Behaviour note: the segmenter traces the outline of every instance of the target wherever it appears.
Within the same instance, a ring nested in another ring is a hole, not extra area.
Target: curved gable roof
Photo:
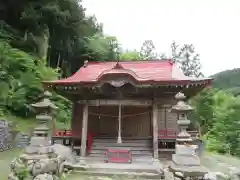
[[[51,84],[74,84],[91,83],[95,83],[101,80],[102,75],[121,74],[126,74],[132,76],[137,82],[142,83],[158,83],[169,82],[167,83],[174,82],[180,82],[187,81],[185,82],[194,81],[207,81],[212,79],[205,79],[193,78],[185,76],[181,69],[177,67],[177,65],[170,60],[148,60],[144,61],[135,61],[113,62],[90,62],[85,66],[81,67],[75,74],[67,78],[54,81],[45,82]]]

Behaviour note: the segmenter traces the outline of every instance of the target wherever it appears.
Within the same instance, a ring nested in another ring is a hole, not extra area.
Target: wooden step
[[[138,149],[132,148],[131,149],[132,152],[138,151],[141,152],[153,152],[153,149],[151,148],[146,148],[142,147],[140,148],[136,148]],[[92,151],[100,151],[104,152],[108,149],[105,147],[106,148],[101,148],[95,147],[90,150]]]
[[[137,140],[131,139],[133,140],[127,139],[122,139],[122,142],[152,142],[152,140],[143,140],[135,139]],[[98,141],[103,142],[113,142],[117,143],[117,139],[94,139],[96,138],[92,139],[97,142],[100,142]]]
[[[142,153],[147,152],[153,152],[153,149],[147,149],[141,148],[143,149],[131,149],[132,152],[144,152]],[[104,152],[108,149],[106,148],[99,149],[97,148],[92,148],[91,151],[96,151],[100,152],[100,151]]]
[[[152,148],[148,147],[128,147],[131,148],[132,151],[138,150],[143,151],[147,151],[145,150],[149,151],[152,151]],[[92,146],[92,150],[106,150],[108,147],[109,146]],[[115,145],[114,147],[116,147]],[[120,146],[119,148],[121,148]]]
[[[124,138],[123,141],[123,143],[119,144],[117,143],[117,139],[115,138],[108,138],[110,137],[103,138],[99,138],[99,137],[93,139],[92,149],[89,155],[90,158],[102,158],[103,161],[105,157],[105,153],[107,149],[112,147],[121,149],[122,148],[127,148],[131,149],[133,159],[135,158],[139,159],[140,158],[145,157],[145,162],[147,158],[148,159],[152,159],[153,155],[152,143],[152,139],[151,138],[147,139]]]
[[[127,139],[134,140],[150,140],[153,138],[150,136],[148,137],[122,137],[123,140],[126,140],[124,139],[129,140]],[[113,137],[105,136],[98,136],[94,138],[97,139],[113,139],[117,140],[117,136]]]
[[[151,155],[154,153],[150,151],[132,151],[132,155],[136,154],[143,155]],[[89,153],[94,154],[103,154],[106,152],[102,150],[93,150]]]
[[[133,154],[132,157],[133,158],[145,157],[146,158],[151,158],[154,156],[150,155],[138,154]],[[104,154],[91,154],[90,152],[89,157],[102,157],[104,160],[105,156]]]
[[[153,141],[145,140],[122,140],[122,143],[147,143],[151,144],[152,142]],[[100,139],[94,139],[94,142],[107,143],[117,143],[117,140],[112,140],[104,139],[106,140]]]
[[[152,138],[153,137],[148,138],[134,137],[122,137],[123,140],[151,140]],[[94,139],[112,139],[115,140],[113,139],[117,140],[117,137],[102,137],[96,136],[98,137],[94,137]]]
[[[100,146],[115,147],[144,147],[142,146],[147,147],[152,147],[152,144],[148,143],[142,144],[144,143],[123,143],[119,144],[115,143],[109,143],[103,142],[105,143],[101,142],[95,142],[91,145],[96,146]]]

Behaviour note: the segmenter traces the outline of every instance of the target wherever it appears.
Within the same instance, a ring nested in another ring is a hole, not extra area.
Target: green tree
[[[213,89],[209,88],[208,88],[204,90],[191,100],[191,102],[194,107],[193,113],[193,117],[191,118],[200,129],[201,131],[202,136],[210,131],[213,125],[214,117],[214,108],[215,102],[213,97],[214,95],[217,91]]]
[[[120,60],[126,61],[129,60],[141,60],[140,53],[138,51],[134,50],[133,51],[129,50],[125,50],[124,52],[123,50],[120,54]]]
[[[155,46],[152,40],[145,40],[142,45],[140,52],[140,58],[146,60],[144,59],[149,60],[154,60],[158,59],[158,55],[157,55]]]
[[[40,93],[43,91],[41,83],[42,80],[49,80],[57,78],[57,73],[52,69],[45,66],[44,62],[35,57],[17,49],[11,47],[8,43],[4,42],[0,42],[0,63],[1,61],[0,70],[1,77],[0,82],[1,86],[0,95],[0,99],[2,103],[2,107],[6,110],[9,110],[14,113],[21,116],[26,116],[30,109],[30,105],[35,99],[38,95]]]
[[[214,151],[220,153],[228,153],[234,155],[240,156],[240,127],[239,120],[240,116],[239,112],[240,104],[238,100],[232,94],[221,91],[214,89],[207,89],[202,91],[199,95],[192,99],[192,103],[194,107],[194,117],[197,122],[200,126],[202,131],[202,135],[206,136],[207,142],[207,147],[210,151]]]
[[[88,50],[88,53],[84,55],[89,58],[86,59],[93,60],[105,61],[109,60],[113,61],[114,60],[118,60],[120,55],[120,49],[121,47],[116,37],[110,36],[106,36],[99,34],[94,35],[96,36],[90,37],[88,39],[88,43],[86,46]]]
[[[179,45],[174,41],[171,46],[172,54],[172,58],[174,62],[178,63],[180,67],[186,76],[192,76],[196,77],[203,76],[203,75],[200,70],[201,70],[201,67],[199,55],[195,51],[195,47],[191,44],[184,44],[182,47]]]
[[[56,0],[49,0],[29,1],[31,0],[17,1],[10,0],[0,2],[0,14],[2,19],[0,22],[0,41],[1,45],[0,52],[1,61],[0,70],[1,74],[0,105],[1,112],[14,114],[20,116],[28,116],[31,112],[30,104],[35,101],[38,95],[43,91],[41,81],[51,79],[57,79],[58,77],[67,76],[78,70],[85,60],[93,60],[118,59],[118,43],[115,37],[104,36],[102,32],[102,24],[98,23],[94,16],[85,16],[85,10],[78,0],[66,0],[62,1]],[[55,95],[53,99],[59,108],[57,114],[57,119],[61,121],[70,119],[70,102],[60,96]]]
[[[102,25],[98,23],[95,17],[88,17],[85,15],[85,11],[78,0],[66,0],[62,1],[54,0],[45,1],[47,0],[33,1],[30,0],[15,2],[11,0],[9,1],[3,1],[0,3],[1,7],[0,14],[2,18],[9,27],[16,30],[14,36],[18,38],[12,38],[11,45],[14,47],[18,48],[27,52],[36,54],[41,59],[47,57],[47,63],[50,67],[57,68],[61,68],[64,77],[77,70],[86,59],[85,54],[88,54],[88,47],[87,49],[88,39],[85,37],[91,37],[98,33],[102,33]]]

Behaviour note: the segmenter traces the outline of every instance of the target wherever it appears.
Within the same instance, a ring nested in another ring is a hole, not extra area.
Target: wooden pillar
[[[158,159],[158,107],[156,103],[154,103],[153,106],[152,110],[152,114],[153,130],[153,148],[154,158],[157,159]]]
[[[82,128],[81,144],[81,157],[87,156],[86,155],[86,145],[87,139],[88,123],[88,105],[89,104],[85,103],[83,109],[83,113]]]
[[[121,130],[121,109],[122,111],[121,103],[119,103],[119,108],[118,113],[119,111],[118,118],[118,134],[117,143],[122,143],[122,138],[121,133],[122,135]]]

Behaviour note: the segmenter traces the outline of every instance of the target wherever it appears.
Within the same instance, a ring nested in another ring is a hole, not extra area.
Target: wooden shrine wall
[[[146,137],[151,135],[151,109],[147,107],[143,107],[123,106],[122,109],[122,122],[121,120],[122,128],[122,136],[142,137]],[[118,132],[118,106],[101,106],[97,107],[93,106],[89,107],[89,118],[88,129],[89,131],[116,137]]]
[[[163,104],[158,105],[158,128],[159,130],[170,129],[176,131],[177,133],[179,132],[179,128],[177,124],[177,115],[171,111],[172,106],[174,106],[177,102],[173,98],[171,99],[169,98],[164,101]]]
[[[152,136],[152,107],[137,106],[122,106],[122,136],[145,137]],[[118,128],[118,106],[89,106],[88,111],[88,132],[100,133],[113,136],[117,136]],[[176,101],[172,99],[165,99],[162,103],[158,105],[158,125],[159,130],[164,129],[171,129],[179,132],[179,128],[177,124],[177,118],[176,114],[171,112],[171,107],[176,104]],[[84,105],[76,103],[73,107],[72,130],[76,132],[82,132],[82,121],[83,115],[82,111]],[[135,114],[135,116],[123,116],[126,115],[132,115]]]
[[[161,130],[168,129],[168,130],[170,129],[176,131],[177,133],[179,132],[179,128],[177,124],[177,115],[171,112],[171,107],[160,107],[158,113],[158,129]]]
[[[123,115],[135,115],[133,116],[127,116],[123,117],[122,124],[122,131],[123,136],[140,137],[147,137],[151,136],[151,121],[152,111],[151,107],[136,107],[130,106],[132,107],[124,107],[123,110]]]
[[[72,113],[72,121],[71,126],[72,130],[74,133],[78,133],[82,131],[82,127],[83,111],[83,105],[76,103],[73,104]]]

